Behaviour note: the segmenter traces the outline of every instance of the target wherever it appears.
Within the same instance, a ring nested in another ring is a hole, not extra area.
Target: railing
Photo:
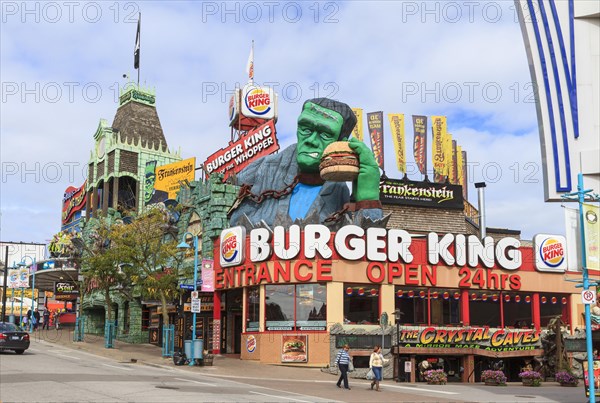
[[[468,201],[464,199],[464,213],[466,218],[470,219],[473,223],[473,224],[478,225],[479,214],[478,210]]]
[[[76,342],[82,342],[84,341],[85,327],[85,318],[81,317],[80,317],[76,319],[74,332],[73,337],[73,341]]]
[[[105,324],[105,348],[113,348],[113,344],[114,340],[116,337],[116,323],[114,322],[108,322],[108,320]]]

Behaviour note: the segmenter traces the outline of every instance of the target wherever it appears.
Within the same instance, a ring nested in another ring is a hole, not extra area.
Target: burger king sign
[[[244,227],[239,226],[237,227],[233,227],[223,231],[220,237],[220,265],[223,267],[228,267],[240,265],[244,260],[243,245],[245,241],[245,231]]]
[[[539,271],[550,272],[564,272],[567,268],[567,263],[566,254],[567,250],[565,237],[556,235],[539,234],[534,237],[534,248],[536,269]]]

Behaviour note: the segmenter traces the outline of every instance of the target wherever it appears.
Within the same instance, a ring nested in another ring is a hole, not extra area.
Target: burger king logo
[[[249,335],[246,342],[246,346],[248,353],[252,353],[255,351],[257,343],[256,341],[256,337],[253,335]]]
[[[222,267],[226,267],[235,266],[241,264],[243,260],[243,249],[245,238],[245,231],[243,227],[235,227],[226,229],[221,233],[220,242],[220,263]]]
[[[534,237],[534,242],[536,254],[536,268],[538,271],[559,272],[563,272],[567,269],[566,248],[566,240],[563,236],[539,234]]]
[[[245,105],[249,112],[256,115],[263,116],[271,111],[271,94],[263,89],[255,87],[246,92],[244,99]]]

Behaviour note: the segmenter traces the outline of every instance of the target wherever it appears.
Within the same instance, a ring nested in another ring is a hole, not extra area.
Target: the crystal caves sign
[[[457,328],[423,327],[401,327],[399,334],[399,341],[401,346],[407,348],[413,347],[434,348],[460,348],[475,349],[499,352],[512,351],[525,351],[541,348],[541,343],[538,331],[525,329],[497,329],[485,327]]]
[[[453,185],[449,183],[418,182],[414,181],[382,178],[379,185],[380,195],[380,199],[382,203],[405,205],[411,205],[423,207],[429,207],[453,209],[464,209],[463,202],[462,187],[458,185]]]

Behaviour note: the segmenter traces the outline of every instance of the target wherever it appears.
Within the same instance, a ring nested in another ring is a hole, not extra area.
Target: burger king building
[[[213,320],[215,328],[224,327],[221,343],[212,343],[215,353],[240,353],[240,358],[265,363],[325,367],[334,365],[335,354],[342,345],[349,344],[358,376],[367,371],[369,357],[374,345],[384,345],[384,353],[394,355],[394,365],[384,369],[385,376],[411,382],[421,381],[424,367],[443,368],[451,381],[478,382],[481,370],[501,360],[510,381],[535,357],[543,356],[540,330],[557,316],[572,329],[582,327],[580,293],[571,282],[565,281],[565,238],[547,234],[537,235],[532,243],[520,240],[520,232],[488,228],[483,241],[476,235],[475,208],[463,200],[461,186],[385,179],[380,186],[384,214],[390,214],[384,228],[343,225],[333,229],[323,224],[293,225],[289,227],[255,228],[232,227],[224,230],[215,242],[214,261],[215,288]],[[233,312],[235,300],[241,302],[241,311]],[[221,301],[228,301],[226,308],[221,308]]]

